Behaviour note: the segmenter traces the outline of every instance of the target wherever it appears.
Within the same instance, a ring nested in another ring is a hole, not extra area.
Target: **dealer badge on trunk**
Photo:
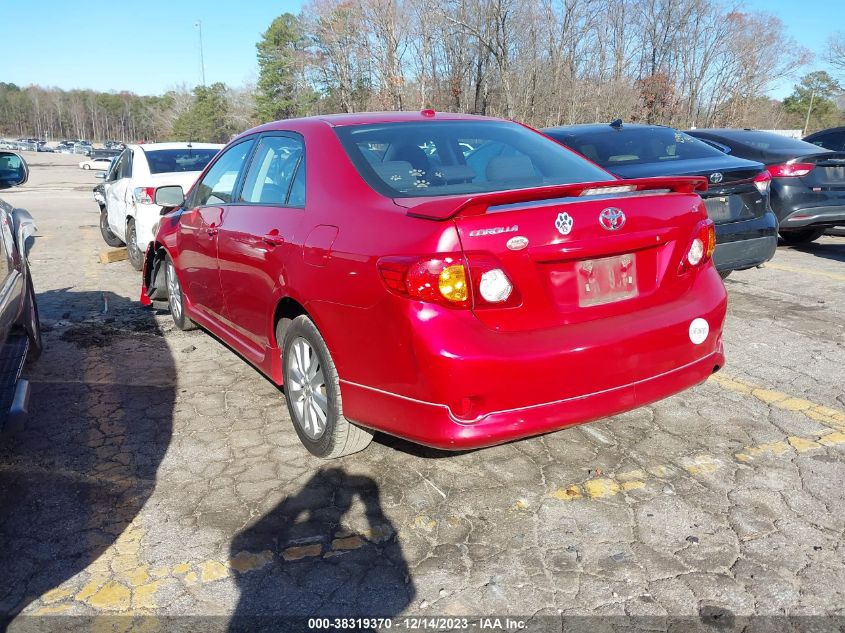
[[[573,225],[573,218],[566,212],[558,213],[555,225],[559,232],[563,235],[567,235],[571,232]]]

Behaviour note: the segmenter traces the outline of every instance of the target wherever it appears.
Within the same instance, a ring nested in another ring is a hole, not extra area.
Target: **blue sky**
[[[207,84],[220,80],[234,87],[256,80],[255,44],[272,19],[285,11],[298,12],[303,0],[268,1],[264,0],[147,0],[143,2],[66,0],[1,0],[2,43],[15,53],[1,56],[0,80],[21,85],[36,84],[66,88],[89,88],[106,91],[128,90],[141,94],[157,94],[182,83],[192,86],[200,83],[199,43],[196,22],[202,20]],[[792,38],[819,56],[804,72],[825,67],[820,56],[824,41],[835,29],[845,30],[845,0],[737,0],[739,10],[768,12],[783,19]],[[790,93],[795,78],[786,78],[773,86],[772,96],[780,98]]]

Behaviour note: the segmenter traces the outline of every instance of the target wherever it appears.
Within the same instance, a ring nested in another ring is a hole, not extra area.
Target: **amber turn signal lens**
[[[438,284],[439,289],[442,296],[449,301],[457,303],[466,301],[468,296],[466,277],[465,269],[463,265],[450,265],[443,269],[439,275]]]

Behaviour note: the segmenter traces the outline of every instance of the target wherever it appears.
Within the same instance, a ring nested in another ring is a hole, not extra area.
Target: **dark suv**
[[[712,259],[723,279],[732,271],[759,266],[773,257],[777,247],[777,221],[769,205],[769,177],[761,163],[735,158],[680,131],[664,126],[634,124],[623,124],[617,120],[610,124],[575,125],[543,129],[544,133],[622,178],[636,178],[666,176],[705,176],[709,183],[708,190],[701,194],[710,217],[716,225],[717,243]]]
[[[0,279],[0,359],[0,431],[19,422],[26,413],[29,395],[29,386],[26,380],[19,379],[26,359],[34,360],[41,353],[42,341],[36,298],[27,259],[28,250],[36,229],[32,218],[25,210],[14,208],[0,198]],[[22,184],[28,179],[28,169],[24,160],[15,152],[1,151],[0,156],[0,190]]]

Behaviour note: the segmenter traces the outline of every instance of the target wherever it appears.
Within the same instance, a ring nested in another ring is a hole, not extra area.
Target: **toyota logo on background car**
[[[709,177],[709,181],[714,184],[717,184],[722,182],[724,178],[723,174],[720,172],[713,172]]]
[[[624,212],[621,209],[613,207],[609,207],[602,210],[599,215],[599,221],[603,228],[610,231],[618,230],[624,226],[626,219]]]

